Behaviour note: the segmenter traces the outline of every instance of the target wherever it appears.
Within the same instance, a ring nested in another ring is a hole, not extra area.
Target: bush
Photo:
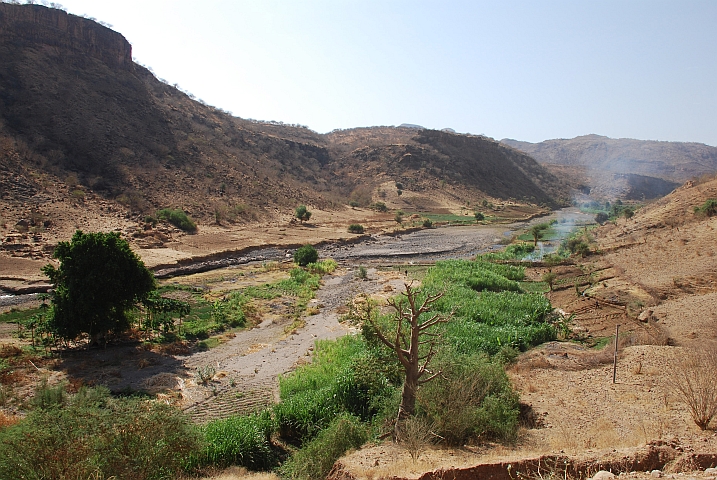
[[[403,221],[404,212],[400,210],[395,213],[394,220],[398,223],[402,223]]]
[[[683,357],[677,361],[674,369],[669,372],[669,387],[672,392],[679,400],[687,405],[691,416],[696,425],[702,430],[706,430],[710,422],[717,414],[717,347],[710,348],[706,347],[701,350],[685,352]]]
[[[694,213],[699,216],[703,216],[710,217],[717,215],[717,199],[708,199],[700,206],[694,208]]]
[[[474,215],[477,222],[483,221],[485,219],[485,215],[483,213],[479,212],[475,212]]]
[[[70,399],[70,404],[63,408],[54,407],[34,410],[21,422],[13,426],[0,430],[0,478],[109,478],[156,479],[177,478],[187,458],[199,450],[199,435],[189,420],[177,409],[162,403],[149,402],[138,398],[111,399],[107,390],[85,389]]]
[[[388,207],[386,206],[384,202],[376,202],[372,204],[371,204],[370,208],[379,212],[384,212],[384,213],[388,211]]]
[[[420,414],[425,415],[436,433],[450,446],[459,446],[470,440],[490,440],[513,441],[516,437],[518,425],[519,403],[518,395],[513,391],[508,378],[501,364],[489,361],[485,355],[447,355],[439,363],[436,368],[443,372],[440,378],[426,384],[419,392]]]
[[[304,205],[300,205],[296,208],[295,212],[295,216],[302,222],[307,221],[311,218],[312,212],[308,211],[307,207]]]
[[[318,252],[311,244],[307,244],[299,248],[298,248],[294,254],[294,262],[301,266],[306,266],[310,263],[315,263],[318,259]]]
[[[364,228],[362,225],[358,224],[350,224],[348,228],[348,232],[358,234],[363,234],[364,232]]]
[[[168,222],[181,230],[189,232],[195,232],[197,228],[196,224],[191,220],[183,210],[179,209],[171,209],[167,208],[158,211],[156,215],[157,219]]]
[[[609,217],[607,213],[603,212],[600,212],[596,214],[595,218],[594,218],[596,222],[602,225],[603,224],[608,221]]]
[[[225,468],[231,465],[240,465],[254,470],[269,469],[277,465],[278,458],[271,446],[271,436],[275,429],[275,424],[270,411],[267,410],[261,413],[245,416],[234,416],[224,419],[210,422],[204,428],[204,438],[206,445],[202,451],[193,462],[195,466],[209,466]]]
[[[350,415],[342,414],[334,419],[315,439],[308,443],[293,455],[291,459],[283,466],[282,471],[284,475],[293,479],[310,480],[319,480],[325,478],[333,466],[336,460],[349,450],[357,448],[364,444],[369,438],[367,427],[362,424],[359,419]]]
[[[424,228],[431,228],[433,227],[433,223],[429,218],[425,218],[427,219],[424,219],[422,224]]]

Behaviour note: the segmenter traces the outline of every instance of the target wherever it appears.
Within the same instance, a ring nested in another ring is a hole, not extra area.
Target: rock
[[[662,473],[660,470],[652,470],[650,473],[651,476],[655,478],[658,478],[662,477],[663,474]]]
[[[708,475],[717,475],[717,468],[708,468],[704,470],[704,473]]]
[[[649,309],[640,313],[639,317],[638,315],[638,320],[641,322],[645,323],[649,322],[649,321],[653,315],[654,311]]]
[[[615,475],[612,473],[607,471],[601,470],[596,473],[592,478],[592,480],[611,480],[615,478]]]

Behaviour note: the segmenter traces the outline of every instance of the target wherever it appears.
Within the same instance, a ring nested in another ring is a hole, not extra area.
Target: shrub
[[[596,222],[602,225],[603,224],[608,221],[609,217],[607,213],[603,212],[598,212],[594,218]]]
[[[22,422],[0,431],[0,478],[111,478],[154,479],[177,478],[186,459],[199,448],[199,434],[184,415],[174,407],[137,398],[111,398],[107,390],[88,390],[74,396],[66,407],[33,410]]]
[[[245,416],[234,416],[224,419],[210,422],[204,428],[204,438],[206,445],[200,454],[193,460],[194,466],[210,466],[224,468],[233,465],[238,465],[253,469],[269,469],[277,465],[278,458],[271,446],[271,436],[275,429],[275,424],[270,411],[267,410],[261,413]]]
[[[191,220],[183,210],[179,209],[173,209],[165,208],[157,212],[156,216],[159,220],[166,221],[180,229],[187,232],[194,232],[197,228],[196,224]]]
[[[423,386],[419,393],[420,413],[428,418],[436,433],[450,446],[462,445],[468,441],[476,439],[510,441],[514,440],[517,434],[519,407],[519,396],[513,391],[508,378],[501,364],[490,362],[485,355],[449,355],[443,357],[437,366],[442,373],[441,377]]]
[[[360,203],[359,202],[355,200],[351,200],[350,202],[349,200],[349,206],[353,208],[359,207]]]
[[[386,206],[384,202],[376,202],[372,204],[371,204],[370,208],[379,212],[384,212],[384,213],[388,211],[388,207]]]
[[[431,228],[433,227],[433,223],[429,218],[425,218],[427,219],[424,219],[422,224],[424,228]]]
[[[342,414],[334,419],[315,439],[308,443],[293,455],[291,459],[283,466],[282,471],[287,477],[304,480],[318,480],[326,478],[336,460],[349,450],[357,448],[364,444],[369,438],[367,427],[362,424],[359,419],[347,414]]]
[[[313,274],[318,274],[322,275],[325,274],[329,274],[335,271],[338,265],[336,261],[332,259],[326,259],[319,262],[310,263],[306,266],[308,271]]]
[[[398,223],[402,223],[403,221],[404,212],[400,210],[395,213],[394,220]]]
[[[308,211],[307,207],[304,205],[300,205],[296,208],[295,212],[295,216],[302,222],[307,221],[311,218],[312,212]]]
[[[699,216],[703,216],[710,217],[717,215],[717,199],[708,199],[700,206],[694,208],[694,213]]]
[[[296,250],[294,254],[294,262],[301,266],[306,266],[310,263],[315,263],[318,259],[318,253],[316,249],[310,244],[306,244]]]
[[[696,425],[702,430],[706,430],[710,422],[717,414],[717,348],[706,347],[701,350],[695,351],[686,351],[683,357],[678,360],[674,368],[669,372],[669,387],[672,392],[679,400],[687,405],[691,416]]]
[[[477,222],[483,221],[485,219],[485,215],[483,213],[479,212],[475,212],[474,215]]]
[[[359,266],[356,275],[359,279],[366,280],[367,278],[367,268],[364,266]]]
[[[363,234],[364,232],[364,228],[362,225],[358,224],[350,224],[348,228],[348,232],[358,234]]]

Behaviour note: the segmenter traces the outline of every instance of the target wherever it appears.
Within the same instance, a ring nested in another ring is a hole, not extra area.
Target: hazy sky
[[[717,146],[717,1],[601,0],[542,1],[306,0],[59,0],[70,13],[90,16],[110,24],[131,42],[135,60],[153,69],[158,77],[240,117],[304,124],[321,133],[337,128],[413,123],[432,128],[451,127],[457,131],[536,142],[552,138],[567,138],[592,133],[613,137],[700,142]]]

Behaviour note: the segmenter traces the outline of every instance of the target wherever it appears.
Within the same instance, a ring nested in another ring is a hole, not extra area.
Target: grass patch
[[[172,209],[166,208],[158,211],[156,215],[157,219],[168,222],[181,230],[189,232],[194,232],[198,229],[195,223],[182,209]]]
[[[10,310],[10,311],[0,314],[0,323],[24,323],[28,320],[34,315],[40,314],[44,313],[42,308],[16,309],[14,308]]]

